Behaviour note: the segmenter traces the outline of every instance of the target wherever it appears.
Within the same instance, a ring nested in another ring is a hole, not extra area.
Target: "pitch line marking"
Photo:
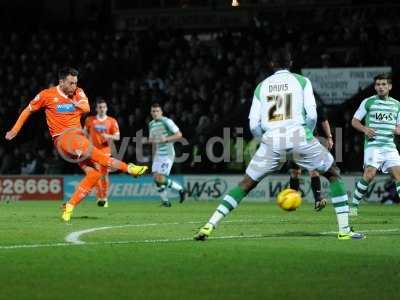
[[[193,237],[186,237],[188,238],[165,239],[154,239],[136,240],[116,241],[94,242],[72,243],[68,242],[58,243],[36,244],[26,244],[16,245],[0,246],[0,250],[12,249],[31,248],[38,248],[57,247],[89,245],[107,245],[130,244],[146,244],[169,243],[187,241],[193,241]],[[209,239],[211,240],[234,239],[250,239],[265,238],[265,235],[232,235],[230,236],[225,236],[213,237]]]
[[[205,222],[203,221],[187,221],[189,222],[178,223],[180,222],[160,223],[135,224],[119,225],[114,225],[99,227],[92,228],[73,232],[69,234],[65,237],[65,242],[71,243],[74,244],[85,244],[86,242],[79,240],[82,235],[97,231],[98,231],[117,228],[136,227],[152,227],[157,226],[174,225],[197,224],[201,224]],[[223,223],[247,223],[252,222],[249,220],[231,220],[233,221],[228,220]]]
[[[400,228],[395,228],[393,229],[383,229],[361,230],[357,230],[357,232],[364,233],[372,233],[377,232],[375,233],[384,232],[395,232],[400,231]],[[338,232],[336,231],[330,231],[326,232],[321,232],[318,234],[324,235],[328,235],[335,234]]]
[[[72,232],[65,237],[65,242],[73,244],[87,244],[80,239],[82,235],[90,233],[97,231],[111,229],[119,228],[136,227],[152,227],[162,225],[173,225],[194,224],[198,224],[203,222],[186,222],[184,223],[175,222],[171,223],[159,223],[139,224],[135,224],[121,225],[111,226],[97,227],[79,231]],[[396,228],[394,229],[385,229],[369,230],[359,231],[364,233],[373,232],[393,232],[400,231],[400,229]],[[328,232],[321,232],[317,234],[323,235],[327,235],[336,234],[338,231],[332,231]],[[236,221],[225,221],[225,223],[232,223]],[[250,237],[262,237],[262,235],[252,236]],[[245,222],[241,220],[235,222]]]
[[[146,244],[169,243],[187,241],[191,241],[194,239],[191,237],[185,237],[187,238],[164,239],[152,239],[138,240],[116,241],[94,242],[71,243],[71,242],[50,243],[36,244],[26,244],[8,245],[0,246],[0,250],[36,248],[61,247],[77,246],[88,245],[111,245],[134,244]],[[257,234],[255,235],[239,235],[223,236],[211,237],[210,240],[239,239],[263,239],[268,238],[262,234]],[[392,229],[385,229],[367,230],[361,231],[365,233],[378,232],[396,232],[400,231],[400,228],[396,228]],[[324,235],[329,235],[338,233],[333,231],[331,232],[321,232],[317,234]],[[176,223],[160,223],[157,225],[174,224]],[[105,226],[100,228],[108,227],[109,228],[116,228],[117,226]],[[191,224],[196,224],[201,222],[187,222]],[[126,227],[126,225],[118,225],[118,228],[122,226]],[[144,224],[136,224],[136,226],[141,225],[146,225]]]
[[[69,234],[65,237],[65,242],[73,244],[84,244],[87,243],[83,241],[79,238],[83,235],[97,231],[119,228],[136,227],[150,227],[170,225],[174,225],[195,224],[201,224],[204,222],[202,221],[188,221],[190,222],[178,223],[180,222],[162,223],[133,224],[121,225],[114,225],[99,227],[92,228],[73,232]],[[236,222],[240,223],[247,222],[249,221],[243,220],[238,220],[236,221],[227,221],[224,223],[232,223]]]

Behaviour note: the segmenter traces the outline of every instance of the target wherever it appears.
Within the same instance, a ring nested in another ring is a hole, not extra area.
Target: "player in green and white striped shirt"
[[[400,194],[400,156],[394,142],[394,134],[400,134],[400,102],[390,97],[389,93],[392,88],[391,77],[385,74],[381,74],[374,78],[375,88],[377,94],[362,101],[352,120],[352,126],[359,131],[365,133],[364,154],[364,171],[363,176],[357,183],[354,193],[350,215],[357,216],[359,203],[365,195],[369,184],[375,177],[377,170],[380,170],[386,174],[389,170],[396,182],[397,193]],[[360,122],[365,118],[365,126]]]
[[[149,138],[148,142],[156,146],[153,158],[152,170],[154,181],[158,188],[158,191],[162,200],[162,206],[169,207],[171,206],[167,194],[167,188],[175,190],[179,193],[181,203],[185,200],[186,192],[182,186],[179,183],[168,178],[175,159],[175,152],[173,142],[182,138],[182,133],[174,122],[170,119],[164,116],[161,107],[157,102],[151,106],[151,115],[153,119],[149,124]]]

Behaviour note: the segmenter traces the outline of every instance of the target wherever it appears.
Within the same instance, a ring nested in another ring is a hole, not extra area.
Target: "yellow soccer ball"
[[[277,202],[278,206],[284,210],[288,211],[292,211],[297,209],[301,204],[302,202],[302,198],[300,192],[297,191],[289,188],[283,190],[278,194],[277,198]]]

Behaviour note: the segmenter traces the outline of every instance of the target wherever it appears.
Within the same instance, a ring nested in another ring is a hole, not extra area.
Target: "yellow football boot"
[[[133,176],[136,177],[138,177],[142,175],[148,170],[148,166],[139,166],[132,163],[129,163],[128,166],[128,173]]]

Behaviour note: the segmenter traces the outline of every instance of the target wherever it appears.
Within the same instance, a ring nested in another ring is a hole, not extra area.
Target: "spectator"
[[[47,159],[43,165],[45,170],[45,174],[62,174],[63,172],[63,167],[64,163],[60,157],[56,149],[54,148],[53,147],[51,154],[51,156]]]
[[[391,64],[396,69],[399,63],[394,47],[400,34],[400,26],[395,21],[400,9],[389,5],[381,8],[380,17],[376,17],[376,9],[372,7],[350,9],[338,7],[311,8],[306,19],[296,19],[298,11],[290,8],[284,12],[270,11],[260,11],[251,28],[219,31],[211,30],[208,41],[201,40],[197,32],[149,30],[146,35],[133,31],[94,30],[89,26],[82,25],[77,32],[71,31],[32,30],[25,32],[9,32],[4,28],[1,35],[0,62],[4,67],[0,69],[0,79],[4,84],[0,89],[0,128],[9,128],[18,112],[39,90],[55,84],[57,70],[66,60],[81,71],[80,83],[92,101],[98,97],[110,99],[110,113],[118,118],[123,136],[133,136],[136,131],[147,128],[147,117],[151,101],[161,102],[167,115],[173,118],[191,143],[190,149],[202,153],[209,135],[221,134],[223,127],[247,127],[246,110],[258,83],[270,73],[268,58],[276,45],[283,45],[294,53],[295,61],[295,71],[303,67],[335,67]],[[30,172],[33,162],[37,164],[32,173],[67,171],[69,167],[61,168],[63,161],[53,154],[43,163],[43,153],[50,153],[51,141],[48,135],[38,134],[44,131],[45,125],[40,116],[34,116],[29,122],[30,126],[22,130],[20,139],[26,141],[28,149],[42,149],[36,153],[24,154],[24,172]],[[331,126],[342,126],[345,143],[345,153],[355,153],[362,158],[362,141],[349,124],[355,108],[346,108],[331,120]],[[1,173],[20,173],[18,164],[10,165],[9,161],[20,161],[21,146],[11,150],[0,146]],[[360,170],[361,164],[356,158],[343,165],[345,170]],[[135,151],[128,150],[128,156],[131,160],[136,161]],[[279,25],[282,18],[288,21],[283,26]],[[192,171],[187,163],[185,171]],[[61,40],[63,47],[57,47]]]
[[[12,174],[13,160],[13,158],[11,154],[6,152],[6,150],[4,147],[0,146],[0,163],[1,161],[0,168],[0,174]]]
[[[21,163],[21,168],[20,166],[21,172],[21,174],[28,175],[34,174],[34,172],[36,168],[37,162],[37,158],[34,157],[32,153],[28,151],[29,152],[25,152],[24,159]]]

